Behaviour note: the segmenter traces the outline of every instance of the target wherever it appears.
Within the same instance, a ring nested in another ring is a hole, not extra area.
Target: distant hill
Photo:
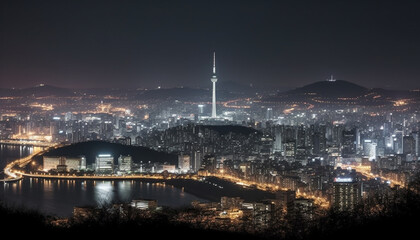
[[[258,89],[252,86],[236,82],[232,81],[221,81],[217,82],[217,90],[220,91],[225,91],[230,93],[245,94],[256,94],[254,93],[258,91]]]
[[[193,101],[198,101],[202,100],[203,101],[207,100],[211,97],[209,91],[205,89],[182,87],[178,88],[156,89],[150,90],[146,90],[139,93],[136,98],[140,100],[177,100],[184,101],[188,100]]]
[[[334,81],[321,81],[317,82],[286,92],[286,94],[296,95],[305,94],[314,94],[317,96],[326,98],[333,97],[353,97],[360,96],[366,93],[369,89],[353,83],[347,81],[339,80]]]
[[[70,89],[57,87],[49,85],[45,85],[41,84],[33,87],[20,89],[0,89],[0,96],[17,97],[28,97],[32,96],[35,97],[56,96],[67,97],[76,95],[74,90]]]
[[[112,154],[114,157],[115,163],[120,155],[130,155],[135,163],[146,162],[152,162],[162,163],[167,162],[171,164],[177,165],[177,156],[173,154],[170,154],[153,150],[145,147],[123,145],[121,144],[113,143],[101,141],[90,141],[88,142],[82,142],[74,144],[51,150],[44,154],[46,156],[77,156],[84,155],[86,156],[87,164],[91,164],[95,162],[96,156],[99,154]]]
[[[19,93],[23,96],[31,96],[31,95],[36,97],[49,96],[74,96],[75,94],[73,90],[65,88],[57,87],[49,85],[37,85],[37,86],[20,90]]]

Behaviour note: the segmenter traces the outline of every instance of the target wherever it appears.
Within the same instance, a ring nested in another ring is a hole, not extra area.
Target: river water
[[[71,216],[74,206],[96,206],[116,202],[129,202],[134,199],[156,199],[160,206],[178,207],[189,206],[191,202],[195,200],[202,201],[207,201],[185,192],[178,188],[160,183],[155,183],[144,181],[96,181],[90,180],[86,181],[78,180],[49,180],[24,178],[24,180],[14,183],[0,183],[0,200],[11,206],[31,208],[35,209],[47,214],[62,216]],[[3,170],[6,164],[13,160],[27,156],[36,151],[41,150],[36,148],[27,146],[0,145],[0,171]]]

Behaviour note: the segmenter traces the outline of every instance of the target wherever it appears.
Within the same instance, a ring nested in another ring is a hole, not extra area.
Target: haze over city
[[[76,1],[17,1],[1,1],[0,28],[0,211],[3,235],[18,233],[20,237],[49,236],[84,237],[88,238],[150,236],[161,238],[202,239],[324,239],[405,239],[416,234],[420,205],[420,87],[419,82],[420,4],[415,1],[289,1]]]
[[[419,49],[417,44],[420,40],[418,1],[406,1],[402,4],[397,4],[393,1],[325,1],[321,3],[309,1],[228,1],[97,1],[1,1],[2,11],[0,25],[1,42],[0,49],[0,88],[17,88],[30,87],[40,83],[62,87],[83,88],[103,87],[124,88],[155,88],[159,86],[166,88],[184,86],[206,88],[211,52],[218,52],[219,72],[224,81],[260,87],[287,90],[328,78],[332,74],[341,80],[345,80],[370,88],[378,87],[405,90],[419,87],[418,81]]]

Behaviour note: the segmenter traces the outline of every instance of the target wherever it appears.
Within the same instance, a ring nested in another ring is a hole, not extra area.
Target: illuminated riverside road
[[[360,173],[364,176],[368,178],[368,179],[372,179],[379,178],[386,181],[390,181],[392,187],[393,186],[398,185],[402,187],[406,186],[405,185],[404,183],[382,176],[374,174],[371,171],[371,167],[369,166],[362,166],[361,164],[357,165],[352,165],[342,164],[341,167],[344,168],[350,168],[355,170]]]
[[[197,175],[170,175],[165,178],[162,174],[157,174],[124,175],[120,176],[116,175],[85,175],[81,176],[65,174],[51,175],[48,173],[25,173],[13,170],[13,167],[17,165],[22,167],[30,163],[33,156],[48,151],[48,149],[34,153],[24,158],[13,161],[7,165],[4,171],[9,177],[6,181],[16,181],[21,179],[24,177],[37,179],[56,180],[78,180],[82,181],[87,180],[99,181],[116,180],[161,180],[182,179],[199,180],[202,178]],[[225,174],[212,174],[211,176],[226,180],[245,187],[253,185],[258,189],[263,191],[274,192],[280,190],[288,190],[277,186],[279,185],[266,183],[266,184],[249,181]],[[326,198],[314,195],[310,193],[301,192],[297,191],[296,193],[297,197],[302,197],[310,199],[313,199],[316,204],[326,208],[330,205]],[[56,145],[55,148],[59,147],[61,145]]]
[[[274,192],[280,190],[291,190],[286,188],[281,188],[277,185],[276,184],[264,183],[260,183],[252,181],[245,180],[237,177],[226,174],[220,173],[222,174],[213,174],[209,175],[212,176],[233,182],[239,185],[241,185],[247,187],[251,186],[255,186],[260,190]],[[314,200],[314,203],[324,208],[328,208],[330,205],[329,201],[325,198],[324,197],[316,196],[310,193],[308,193],[297,191],[296,193],[296,197],[300,197]]]
[[[8,174],[15,174],[19,179],[12,180],[10,175],[6,182],[0,182],[0,201],[9,206],[23,206],[30,209],[35,209],[43,213],[67,217],[71,216],[75,206],[99,206],[103,204],[122,203],[129,203],[134,199],[154,199],[158,201],[158,205],[177,208],[178,207],[190,206],[192,201],[207,202],[208,199],[197,196],[190,192],[185,192],[182,188],[185,181],[172,180],[180,186],[173,186],[164,180],[145,178],[133,180],[125,179],[96,180],[68,179],[61,179],[30,177],[20,176],[12,166],[19,166],[16,164],[31,164],[30,157],[34,156],[33,152],[40,154],[42,149],[30,147],[24,147],[8,145],[1,145],[0,154],[0,172],[8,165]],[[186,186],[192,185],[189,183],[194,180],[186,181]],[[207,191],[206,186],[203,186],[203,191]]]
[[[129,175],[91,175],[93,176],[85,175],[81,176],[73,175],[60,174],[56,175],[51,175],[47,173],[43,174],[32,174],[28,173],[16,172],[17,175],[33,178],[55,179],[70,180],[140,180],[147,179],[160,180],[183,179],[187,179],[198,180],[198,176],[194,175],[191,176],[187,175],[182,175],[170,176],[166,178],[160,174],[151,174]]]
[[[0,182],[10,182],[17,181],[22,179],[22,174],[16,172],[12,170],[17,164],[20,168],[25,166],[31,162],[33,157],[38,154],[41,154],[51,149],[49,148],[48,148],[44,150],[34,150],[34,152],[28,156],[13,161],[6,165],[4,169],[4,174],[9,177],[2,179],[1,178]],[[55,144],[55,145],[50,147],[52,147],[57,148],[63,145],[58,144]]]
[[[11,139],[7,140],[0,140],[0,144],[11,145],[23,145],[28,146],[45,147],[51,147],[56,145],[55,143],[43,142],[39,141],[23,140],[14,140]]]

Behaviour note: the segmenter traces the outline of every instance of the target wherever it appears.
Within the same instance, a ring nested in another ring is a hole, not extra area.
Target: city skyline
[[[6,230],[18,228],[34,236],[51,233],[58,236],[133,236],[179,236],[183,239],[213,238],[250,239],[360,239],[407,238],[416,233],[416,222],[411,220],[420,215],[420,70],[420,14],[420,1],[312,1],[236,0],[222,1],[170,0],[138,1],[133,0],[51,1],[6,0],[1,2],[0,25],[0,218]]]
[[[420,19],[416,12],[420,5],[414,0],[401,5],[391,1],[365,1],[337,4],[333,2],[315,3],[279,3],[275,1],[226,1],[129,2],[118,3],[111,1],[97,5],[95,1],[63,3],[52,1],[37,2],[27,1],[3,1],[2,6],[5,10],[1,15],[0,28],[2,39],[0,46],[0,88],[21,88],[33,86],[40,83],[62,87],[90,88],[97,87],[155,88],[159,86],[166,88],[181,86],[205,87],[208,74],[209,56],[213,51],[217,51],[220,64],[218,71],[225,82],[235,82],[247,86],[251,84],[262,88],[291,89],[325,79],[332,74],[341,80],[349,81],[369,88],[408,89],[418,88],[418,68],[419,50],[416,44],[420,38],[416,23]]]

